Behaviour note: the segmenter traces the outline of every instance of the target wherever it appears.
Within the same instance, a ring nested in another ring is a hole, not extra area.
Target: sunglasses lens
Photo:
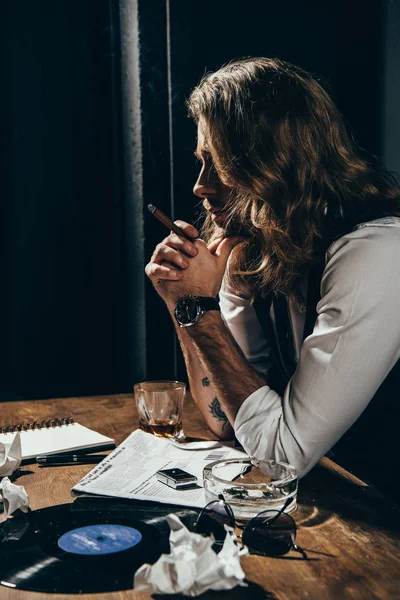
[[[221,541],[225,539],[226,533],[224,526],[225,524],[234,527],[235,523],[234,517],[231,509],[225,502],[219,501],[214,501],[210,503],[202,510],[196,523],[196,529],[197,533],[209,535],[211,532],[216,540]]]
[[[293,546],[296,535],[296,526],[294,520],[288,515],[283,513],[276,517],[278,511],[264,511],[252,519],[247,526],[242,537],[243,543],[251,550],[272,556],[278,556],[287,553]]]

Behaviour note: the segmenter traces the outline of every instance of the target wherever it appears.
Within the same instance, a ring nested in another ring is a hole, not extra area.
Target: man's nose
[[[206,198],[209,196],[215,196],[217,193],[215,182],[214,182],[202,171],[199,176],[195,184],[193,189],[193,193],[197,196],[201,198]]]

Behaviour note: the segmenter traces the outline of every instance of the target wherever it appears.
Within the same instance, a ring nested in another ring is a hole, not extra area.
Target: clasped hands
[[[149,263],[145,266],[145,273],[149,277],[158,293],[170,309],[173,309],[177,300],[188,295],[216,297],[220,290],[228,259],[233,248],[245,238],[238,236],[217,239],[207,245],[202,239],[197,239],[192,242],[172,232],[161,243],[157,245]],[[189,236],[196,239],[199,234],[195,227],[183,221],[178,220],[174,223]]]

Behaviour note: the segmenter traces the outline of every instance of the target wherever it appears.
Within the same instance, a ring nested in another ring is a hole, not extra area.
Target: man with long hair
[[[210,429],[222,440],[235,435],[250,456],[286,461],[295,466],[302,477],[333,447],[334,457],[379,486],[388,478],[381,461],[393,464],[398,419],[397,404],[398,393],[392,382],[399,381],[400,335],[400,190],[396,181],[379,163],[354,145],[331,98],[310,74],[279,59],[258,58],[235,61],[204,77],[188,99],[189,112],[198,125],[197,155],[202,168],[194,189],[207,214],[200,236],[194,243],[172,233],[158,245],[145,271],[164,300],[174,321],[186,363],[191,392]],[[195,227],[178,220],[176,224],[194,239],[200,235]]]

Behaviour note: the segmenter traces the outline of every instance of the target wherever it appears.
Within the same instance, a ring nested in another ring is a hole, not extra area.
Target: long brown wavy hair
[[[252,298],[271,290],[293,298],[299,307],[305,307],[298,285],[311,266],[322,261],[327,247],[335,239],[349,231],[358,223],[389,214],[400,214],[400,189],[394,177],[373,156],[358,148],[347,132],[342,118],[328,94],[310,74],[297,67],[278,59],[262,58],[248,58],[229,63],[214,73],[207,74],[192,92],[188,101],[189,114],[202,126],[215,168],[222,182],[233,190],[225,210],[228,216],[226,232],[245,232],[246,241],[236,247],[232,253],[227,274],[230,282],[238,291],[249,292]],[[202,228],[202,237],[208,242],[217,236],[217,229],[208,214]]]

